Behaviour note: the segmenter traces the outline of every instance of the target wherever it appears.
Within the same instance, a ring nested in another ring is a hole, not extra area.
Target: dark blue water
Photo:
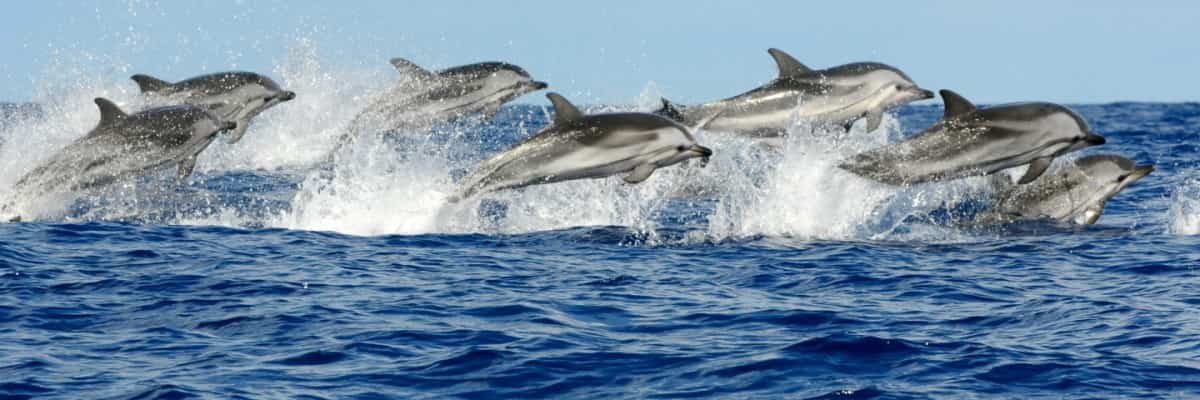
[[[1186,219],[1194,201],[1200,105],[1124,103],[1076,107],[1109,142],[1087,153],[1114,152],[1159,168],[1114,198],[1097,226],[1074,228],[1038,222],[981,231],[944,222],[937,210],[905,218],[888,232],[936,228],[936,238],[874,232],[846,235],[754,233],[718,236],[705,227],[722,206],[704,198],[668,202],[649,226],[589,225],[510,233],[359,235],[273,228],[266,215],[285,209],[304,177],[293,172],[210,169],[207,179],[175,193],[203,193],[214,202],[234,204],[244,218],[234,227],[186,225],[176,214],[194,203],[164,202],[153,217],[104,219],[104,213],[75,213],[56,220],[0,225],[0,398],[109,398],[132,399],[235,398],[805,398],[830,399],[1015,398],[1192,398],[1200,396],[1200,242]],[[909,133],[937,119],[941,107],[908,107],[897,113]],[[475,134],[516,140],[512,111]],[[513,213],[521,204],[481,205],[485,213]],[[889,216],[884,213],[854,223],[869,226]]]

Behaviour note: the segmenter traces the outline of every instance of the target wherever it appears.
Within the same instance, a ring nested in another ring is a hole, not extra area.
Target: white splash
[[[1190,180],[1174,191],[1166,217],[1169,233],[1180,235],[1200,235],[1200,180]]]

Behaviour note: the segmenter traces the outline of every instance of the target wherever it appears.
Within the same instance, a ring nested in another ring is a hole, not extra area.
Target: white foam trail
[[[1200,234],[1200,180],[1190,180],[1174,191],[1166,217],[1169,233],[1180,235],[1195,235]]]

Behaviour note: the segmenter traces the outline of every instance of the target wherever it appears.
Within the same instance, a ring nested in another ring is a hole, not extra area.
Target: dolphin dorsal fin
[[[129,116],[114,103],[107,99],[98,97],[94,99],[95,104],[99,107],[100,113],[100,120],[98,126],[108,126],[122,121]]]
[[[131,76],[131,79],[136,82],[142,93],[154,93],[159,92],[170,86],[172,83],[144,74],[138,74]]]
[[[678,122],[683,123],[685,119],[681,109],[677,105],[665,98],[661,98],[662,107],[654,113],[668,118]]]
[[[793,57],[780,49],[775,48],[771,48],[767,51],[774,59],[779,70],[779,77],[788,77],[809,74],[814,71],[801,63]]]
[[[553,123],[557,125],[568,124],[583,118],[583,114],[579,110],[579,109],[562,96],[555,92],[551,92],[546,95],[553,105],[555,112]]]
[[[948,89],[942,89],[939,92],[944,102],[944,114],[943,119],[947,119],[957,115],[963,114],[975,110],[976,106],[960,95]]]
[[[411,75],[411,77],[422,80],[428,79],[436,76],[434,73],[419,66],[405,59],[396,57],[398,58],[393,58],[389,61],[400,74],[407,75]]]

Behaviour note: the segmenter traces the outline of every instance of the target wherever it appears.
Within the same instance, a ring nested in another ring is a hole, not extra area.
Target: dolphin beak
[[[701,157],[705,157],[705,158],[709,157],[714,153],[711,149],[698,145],[692,145],[688,150],[697,154]]]
[[[1127,182],[1132,182],[1137,180],[1145,176],[1155,170],[1154,165],[1150,164],[1145,164],[1136,166],[1126,179]]]
[[[531,81],[530,83],[530,87],[534,90],[540,90],[548,88],[549,85],[545,82],[539,81]]]
[[[935,97],[935,95],[932,91],[924,89],[916,88],[918,92],[918,100],[922,100],[931,99]]]
[[[1106,143],[1106,139],[1104,137],[1091,133],[1089,133],[1082,139],[1090,145],[1101,145]]]
[[[280,94],[276,97],[281,101],[288,101],[293,100],[296,96],[295,92],[289,91],[285,91]]]

